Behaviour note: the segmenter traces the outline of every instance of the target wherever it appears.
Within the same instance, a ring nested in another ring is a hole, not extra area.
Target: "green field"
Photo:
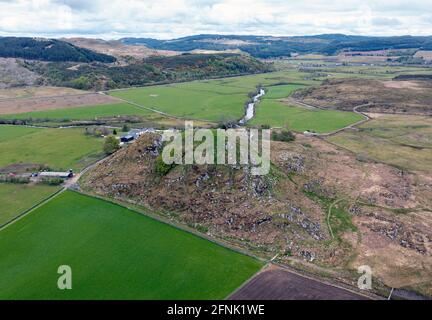
[[[0,299],[223,299],[259,270],[263,264],[259,261],[235,252],[193,235],[134,212],[120,206],[72,192],[66,191],[0,232]],[[57,270],[60,265],[68,265],[72,268],[73,280],[73,290],[60,291],[57,287],[58,274]]]
[[[134,115],[146,117],[146,116],[155,114],[154,112],[141,108],[125,103],[121,103],[119,104],[99,105],[93,106],[57,109],[41,111],[37,111],[18,114],[4,115],[0,116],[2,119],[35,119],[58,120],[92,120],[105,117],[124,116],[129,116]]]
[[[81,169],[97,159],[102,155],[103,139],[84,135],[84,129],[44,129],[16,126],[0,126],[0,168],[8,165],[22,163],[41,164],[46,165],[53,169],[62,170],[67,170],[70,168],[77,170]]]
[[[287,128],[294,131],[301,132],[308,130],[312,130],[318,133],[326,133],[334,131],[359,121],[364,118],[352,112],[346,112],[331,110],[308,109],[303,107],[289,106],[277,100],[269,99],[264,99],[258,106],[256,110],[256,116],[251,120],[250,125],[269,125],[273,127],[280,127]]]
[[[266,88],[266,95],[262,98],[265,99],[280,99],[285,98],[291,95],[294,91],[306,87],[303,85],[294,84],[290,84],[288,85],[284,85],[270,86]]]
[[[0,183],[0,201],[1,205],[0,214],[0,225],[2,225],[26,210],[30,209],[34,205],[46,198],[58,190],[58,187],[43,185],[32,186],[23,184],[18,184]]]
[[[306,85],[316,84],[316,81],[303,80],[307,74],[292,70],[253,75],[210,80],[196,81],[123,90],[110,92],[110,95],[121,98],[148,108],[154,109],[171,115],[188,119],[201,120],[215,122],[225,119],[240,119],[244,114],[244,106],[249,99],[249,95],[254,92],[259,85],[266,87],[269,98],[283,98],[289,96],[293,91]],[[64,121],[94,120],[99,118],[121,116],[140,116],[148,120],[153,120],[160,115],[150,110],[126,103],[57,109],[51,110],[37,111],[18,114],[1,115],[0,118],[7,119],[45,120],[49,122],[55,121],[59,122]]]
[[[293,81],[300,81],[301,76],[294,72],[278,72],[247,76],[204,81],[196,81],[184,83],[148,87],[111,92],[111,95],[117,97],[151,108],[173,115],[190,119],[198,119],[212,121],[218,121],[223,118],[240,119],[244,114],[244,108],[245,104],[249,99],[249,94],[255,92],[258,85],[269,86],[283,83],[283,85],[276,87],[270,89],[271,94],[284,97],[288,96],[294,89],[302,87],[300,84],[294,85],[285,85]]]

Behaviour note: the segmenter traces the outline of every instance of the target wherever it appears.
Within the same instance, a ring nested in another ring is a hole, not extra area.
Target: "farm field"
[[[287,105],[280,101],[272,99],[265,99],[257,105],[256,115],[249,125],[269,125],[272,127],[282,127],[299,132],[303,132],[307,130],[312,130],[318,133],[326,133],[334,131],[364,119],[360,115],[350,112],[346,112],[330,110],[309,109],[301,107]]]
[[[190,119],[198,119],[219,122],[222,118],[239,119],[244,115],[244,105],[248,100],[249,94],[255,91],[258,85],[269,86],[280,84],[285,84],[279,88],[273,88],[273,95],[280,96],[287,96],[302,84],[294,85],[286,85],[288,82],[301,81],[301,74],[294,72],[278,72],[248,76],[221,79],[204,81],[196,81],[184,83],[146,87],[128,90],[114,91],[110,93],[113,96],[129,101],[173,115]],[[312,82],[304,81],[305,85]]]
[[[285,98],[291,95],[291,93],[297,90],[305,87],[305,85],[295,84],[289,84],[287,85],[280,85],[270,86],[266,88],[267,90],[266,95],[261,99],[280,99]]]
[[[328,285],[318,281],[300,276],[278,267],[271,265],[269,269],[260,273],[250,281],[243,287],[229,298],[231,300],[253,300],[257,301],[262,300],[266,301],[271,300],[367,300],[367,298],[346,290]]]
[[[29,163],[46,165],[55,170],[67,170],[71,168],[75,170],[81,169],[101,156],[103,140],[102,139],[84,135],[84,129],[44,129],[16,126],[0,126],[0,166],[1,167],[7,166],[12,164]]]
[[[11,114],[16,114],[36,111],[40,111],[58,109],[64,109],[78,107],[78,106],[83,107],[94,105],[102,105],[119,103],[119,101],[110,96],[97,93],[71,94],[64,93],[63,95],[55,96],[49,96],[45,97],[41,96],[27,98],[9,99],[0,99],[0,116]]]
[[[154,112],[126,103],[117,103],[119,104],[98,105],[82,107],[49,110],[43,111],[37,111],[17,114],[5,115],[0,117],[4,119],[35,119],[58,120],[94,120],[98,118],[121,116],[131,116],[135,115],[140,116],[144,116],[154,115]]]
[[[348,149],[367,158],[390,164],[407,170],[432,171],[432,121],[430,117],[420,116],[381,115],[371,121],[360,126],[360,131],[352,132],[349,131],[341,132],[327,139],[331,142]]]
[[[0,232],[0,251],[3,253],[0,258],[0,288],[0,299],[223,299],[259,270],[262,266],[261,262],[227,249],[203,239],[106,201],[66,191]],[[73,290],[60,291],[57,287],[57,268],[61,265],[70,265],[73,273]]]
[[[0,89],[0,99],[26,98],[44,97],[64,95],[71,95],[82,94],[87,93],[84,91],[70,88],[62,87],[53,87],[45,86],[43,87],[20,87],[16,88]]]
[[[0,201],[1,205],[0,218],[0,225],[2,225],[44,199],[58,190],[58,187],[45,185],[40,185],[34,186],[23,184],[18,184],[0,183]]]

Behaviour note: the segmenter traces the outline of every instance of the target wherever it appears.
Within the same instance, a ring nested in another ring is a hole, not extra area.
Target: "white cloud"
[[[304,1],[292,0],[155,0],[111,0],[107,1],[97,0],[90,1],[82,0],[24,0],[6,1],[0,0],[0,35],[76,36],[74,35],[108,38],[117,38],[125,36],[135,36],[169,38],[202,33],[220,33],[270,35],[297,35],[327,33],[340,33],[374,35],[400,35],[404,34],[425,35],[432,35],[432,0],[384,0],[380,1],[368,0],[308,0]]]

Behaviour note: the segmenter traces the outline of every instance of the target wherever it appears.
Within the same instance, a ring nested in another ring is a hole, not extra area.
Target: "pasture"
[[[253,275],[262,267],[262,263],[254,259],[230,250],[198,237],[122,207],[102,200],[66,191],[0,232],[0,271],[0,299],[223,299]],[[58,277],[57,270],[60,265],[69,265],[72,269],[73,289],[62,291],[57,288]]]
[[[46,165],[55,170],[67,170],[71,168],[75,170],[79,170],[98,159],[102,154],[102,149],[103,139],[84,135],[84,129],[43,129],[18,126],[0,126],[0,167],[8,166],[12,164],[29,163]]]
[[[255,117],[251,120],[250,125],[269,125],[272,127],[280,127],[299,132],[303,132],[307,130],[311,130],[320,133],[328,133],[340,129],[363,119],[363,117],[352,112],[347,112],[331,110],[311,109],[300,107],[287,105],[280,101],[272,99],[265,99],[258,104]]]
[[[37,185],[35,186],[23,184],[0,183],[0,201],[1,205],[0,214],[0,225],[2,225],[39,202],[45,199],[58,190],[58,187],[45,185]]]
[[[286,85],[280,85],[270,86],[266,88],[266,95],[262,98],[265,99],[280,99],[285,98],[291,95],[294,91],[305,87],[304,85],[296,84],[290,84]]]
[[[430,117],[422,116],[381,115],[375,119],[360,126],[358,132],[341,132],[327,139],[331,142],[348,149],[367,158],[393,165],[406,170],[419,171],[428,171],[432,170],[432,121]]]
[[[224,118],[235,119],[240,119],[244,114],[244,108],[250,94],[256,91],[257,86],[261,85],[266,87],[269,86],[273,96],[287,97],[295,89],[301,87],[301,83],[297,85],[288,85],[288,83],[296,81],[301,81],[301,77],[298,73],[294,72],[278,72],[254,75],[213,80],[199,81],[157,86],[146,87],[119,91],[114,91],[110,93],[113,96],[173,115],[189,119],[198,119],[216,122]],[[281,83],[281,87],[270,87]],[[310,84],[306,80],[303,84]]]

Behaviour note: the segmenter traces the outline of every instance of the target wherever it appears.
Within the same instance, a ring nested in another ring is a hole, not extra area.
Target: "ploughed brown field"
[[[119,101],[116,98],[106,95],[95,93],[86,93],[84,94],[68,95],[45,97],[40,97],[24,98],[0,100],[0,114],[13,114],[56,109],[77,107],[86,106],[115,103]]]
[[[261,272],[235,293],[228,298],[231,300],[367,300],[368,298],[362,295],[337,287],[326,284],[313,279],[303,277],[278,267],[272,267],[268,270]]]

